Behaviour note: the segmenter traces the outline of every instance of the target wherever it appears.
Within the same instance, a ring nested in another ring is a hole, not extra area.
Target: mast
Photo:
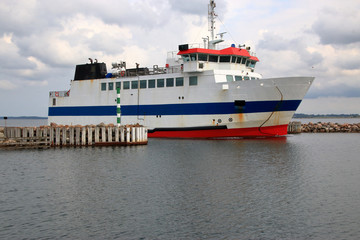
[[[210,34],[210,39],[208,42],[208,48],[211,49],[215,49],[215,45],[221,42],[223,42],[222,38],[223,32],[221,35],[220,33],[221,39],[216,39],[215,36],[215,19],[217,15],[216,15],[214,10],[216,6],[215,0],[210,0],[210,2],[208,6],[208,23]]]
[[[209,30],[211,34],[211,39],[209,40],[213,41],[215,38],[214,27],[215,29],[215,19],[216,15],[214,10],[216,6],[215,2],[214,0],[210,0],[210,4],[208,6],[208,18]]]

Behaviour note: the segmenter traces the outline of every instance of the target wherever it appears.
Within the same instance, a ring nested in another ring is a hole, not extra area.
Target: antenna
[[[223,32],[216,34],[219,35],[222,40],[223,36],[226,32]]]

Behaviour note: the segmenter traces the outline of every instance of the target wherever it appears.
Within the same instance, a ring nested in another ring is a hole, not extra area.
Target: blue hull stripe
[[[85,106],[53,107],[49,107],[48,117],[49,116],[116,116],[117,114],[117,110],[116,112],[117,106],[115,105],[113,106]]]
[[[246,102],[245,106],[235,106],[234,102],[212,103],[201,103],[179,104],[144,105],[121,105],[121,115],[124,116],[151,115],[199,115],[222,114],[251,113],[281,111],[295,111],[301,102],[301,100],[288,100],[284,101],[262,101]],[[116,105],[111,106],[83,106],[61,107],[49,107],[49,116],[117,116]]]

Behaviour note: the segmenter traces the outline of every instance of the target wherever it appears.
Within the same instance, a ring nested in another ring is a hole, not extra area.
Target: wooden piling
[[[93,132],[93,128],[89,127],[87,127],[88,137],[87,145],[88,143],[88,145],[92,145],[92,140]]]
[[[95,127],[95,142],[99,142],[100,141],[99,137],[99,133],[100,129],[99,127]]]
[[[82,145],[82,128],[81,127],[77,127],[76,129],[76,133],[78,136],[76,139],[79,141],[75,144],[77,145]]]
[[[121,141],[120,140],[119,136],[120,138],[119,132],[120,128],[118,127],[116,127],[114,128],[115,132],[115,137],[114,141],[117,142]]]
[[[63,128],[62,131],[62,140],[61,144],[64,146],[66,146],[67,136],[67,128]]]
[[[81,132],[81,145],[84,145],[82,146],[86,145],[86,128],[84,127],[82,127]]]
[[[54,146],[54,128],[52,127],[50,127],[50,135],[49,133],[50,137],[50,145],[53,146]],[[24,127],[24,132],[26,130]]]
[[[107,142],[111,143],[112,142],[112,138],[113,130],[112,132],[113,129],[110,125],[107,130],[107,135],[108,139],[107,137]]]
[[[104,142],[102,143],[106,142],[106,129],[107,128],[103,127],[101,129],[101,142]]]
[[[21,137],[21,131],[22,129],[21,128],[17,128],[16,130],[15,128],[15,137],[19,137],[17,138]]]
[[[70,132],[69,141],[71,146],[75,145],[74,144],[75,131],[74,127],[71,127],[69,128]]]
[[[293,121],[295,122],[290,122],[288,125],[288,133],[290,134],[294,134],[301,133],[301,122],[297,121]]]
[[[55,127],[55,141],[54,141],[56,146],[59,146],[60,144],[60,128],[59,127]]]
[[[120,142],[125,142],[125,128],[124,127],[120,127]]]

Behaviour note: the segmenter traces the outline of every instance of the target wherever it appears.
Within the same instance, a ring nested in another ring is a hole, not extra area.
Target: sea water
[[[45,150],[0,150],[0,239],[358,239],[360,235],[360,152],[359,145],[360,133],[303,133],[279,138],[227,140],[196,140],[150,139],[147,146],[54,148]]]

